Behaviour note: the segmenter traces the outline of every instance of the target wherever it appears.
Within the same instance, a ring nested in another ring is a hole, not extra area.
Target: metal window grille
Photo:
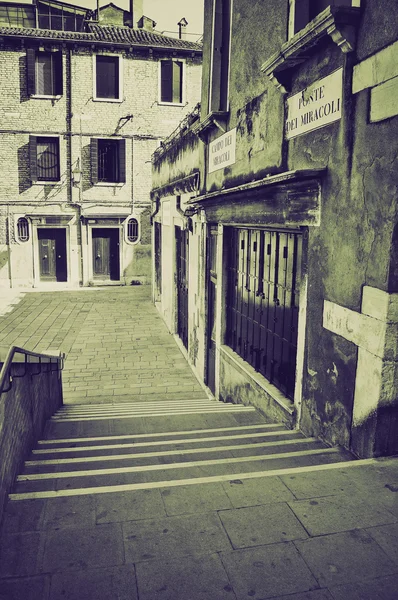
[[[127,223],[127,238],[129,242],[133,243],[138,241],[139,237],[139,227],[138,220],[134,218],[130,218]]]
[[[60,178],[59,163],[59,140],[56,138],[51,138],[37,137],[37,179],[44,181],[58,181]]]
[[[18,240],[22,242],[25,242],[29,240],[29,224],[27,219],[23,217],[22,217],[18,219],[17,224],[17,230]]]
[[[98,181],[107,182],[119,182],[119,144],[118,140],[98,140]]]
[[[229,235],[227,314],[227,328],[226,343],[287,396],[292,399],[294,392],[297,344],[297,337],[302,246],[302,235],[297,232],[265,231],[250,229],[231,229]]]

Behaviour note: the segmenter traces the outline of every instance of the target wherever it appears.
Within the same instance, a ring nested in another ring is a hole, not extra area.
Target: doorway
[[[93,270],[93,278],[103,280],[114,280],[118,281],[120,278],[120,259],[119,255],[120,235],[119,229],[113,228],[94,228],[92,231]]]
[[[186,229],[183,230],[179,227],[175,227],[176,247],[176,253],[177,293],[177,332],[185,347],[188,348],[188,291],[189,237],[189,231]]]
[[[40,280],[49,282],[53,281],[60,282],[67,282],[67,264],[66,241],[66,229],[62,228],[40,228],[38,231],[39,257],[40,265]]]
[[[217,248],[218,230],[217,226],[210,226],[207,242],[207,281],[208,289],[207,312],[207,344],[206,377],[206,384],[214,395],[215,393],[215,380],[216,358],[216,324],[217,318],[216,305],[217,283],[217,272],[216,268],[217,260]]]

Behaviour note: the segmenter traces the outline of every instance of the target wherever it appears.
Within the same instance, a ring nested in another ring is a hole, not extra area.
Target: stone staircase
[[[246,479],[313,470],[328,464],[352,460],[352,456],[342,449],[327,447],[317,439],[303,436],[299,431],[286,429],[282,423],[270,423],[255,409],[249,406],[226,404],[205,398],[185,400],[76,405],[65,405],[47,422],[45,439],[39,441],[18,477],[10,497],[11,501],[111,493]]]

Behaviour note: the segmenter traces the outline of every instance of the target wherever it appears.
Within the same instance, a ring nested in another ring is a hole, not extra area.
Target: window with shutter
[[[209,111],[224,111],[228,110],[229,61],[230,55],[231,4],[231,0],[215,0],[213,22],[212,57],[212,63],[210,83],[210,90]]]
[[[163,60],[160,63],[160,81],[161,79],[160,101],[165,103],[182,104],[183,102],[183,64],[181,61]]]
[[[31,95],[52,97],[62,95],[63,91],[62,64],[62,52],[48,52],[29,50],[27,52],[28,93]]]
[[[59,140],[57,137],[48,137],[30,136],[30,156],[31,178],[32,182],[41,181],[55,182],[60,180]]]
[[[93,184],[98,183],[125,183],[126,179],[125,140],[101,139],[91,139],[91,145],[92,179]]]
[[[97,55],[95,58],[95,99],[112,100],[119,100],[121,96],[120,87],[120,57],[116,56],[102,55]]]

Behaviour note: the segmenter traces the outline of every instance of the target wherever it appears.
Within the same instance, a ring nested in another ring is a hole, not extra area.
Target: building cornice
[[[287,88],[285,71],[294,67],[303,62],[307,59],[309,49],[316,45],[324,36],[330,36],[344,54],[355,50],[356,36],[356,27],[360,13],[360,7],[339,7],[329,6],[289,40],[282,45],[280,50],[263,63],[261,70],[282,93],[287,93]]]

